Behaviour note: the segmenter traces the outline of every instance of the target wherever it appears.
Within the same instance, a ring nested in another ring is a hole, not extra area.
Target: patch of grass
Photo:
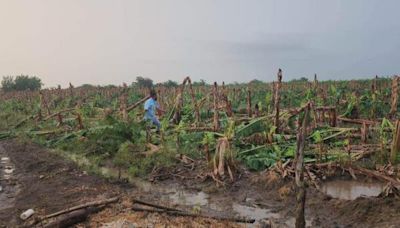
[[[168,167],[166,168],[173,166],[177,161],[175,157],[177,153],[171,150],[162,150],[158,152],[147,156],[142,156],[144,157],[137,156],[134,158],[130,164],[129,170],[129,174],[133,176],[139,177],[143,177],[150,173],[155,167]]]
[[[3,121],[0,121],[0,131],[4,131],[8,130],[14,126],[26,117],[26,115],[20,113],[8,112],[1,112],[0,115],[0,119]]]

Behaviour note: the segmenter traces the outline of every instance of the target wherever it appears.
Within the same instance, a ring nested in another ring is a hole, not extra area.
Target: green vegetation
[[[298,123],[302,116],[301,107],[311,102],[313,109],[309,118],[308,143],[305,153],[305,163],[338,161],[339,162],[357,161],[361,155],[350,147],[363,144],[379,145],[380,150],[372,156],[373,162],[389,163],[392,140],[397,139],[393,136],[395,115],[388,117],[392,102],[391,79],[385,78],[371,80],[310,82],[304,78],[282,83],[279,91],[280,101],[279,126],[275,126],[274,115],[276,108],[273,85],[255,80],[248,84],[233,84],[215,87],[208,85],[203,81],[186,87],[178,87],[177,82],[169,81],[156,85],[161,105],[168,112],[161,117],[162,126],[161,133],[157,134],[142,120],[143,114],[142,106],[126,112],[128,116],[123,119],[124,107],[128,107],[145,97],[153,84],[153,80],[140,77],[130,86],[118,87],[114,86],[100,87],[87,85],[76,88],[43,90],[26,93],[7,93],[9,84],[15,84],[14,90],[21,90],[16,85],[24,76],[19,76],[14,80],[9,77],[4,78],[2,84],[4,92],[0,96],[0,119],[0,140],[16,136],[28,138],[47,147],[84,157],[99,166],[111,166],[134,176],[144,176],[156,169],[174,166],[184,154],[195,160],[202,159],[220,175],[228,170],[230,173],[240,162],[252,170],[262,170],[279,163],[294,159]],[[399,153],[392,153],[392,163],[398,160]],[[40,83],[40,79],[27,77],[31,79]],[[371,85],[376,86],[371,91]]]
[[[22,91],[29,90],[33,91],[40,90],[42,85],[41,79],[35,76],[30,77],[32,76],[19,75],[14,78],[13,76],[9,76],[3,77],[1,84],[1,86],[2,90],[6,92],[15,91]]]
[[[145,88],[149,88],[153,87],[153,80],[139,76],[136,78],[136,82],[135,85],[139,86],[137,87]]]

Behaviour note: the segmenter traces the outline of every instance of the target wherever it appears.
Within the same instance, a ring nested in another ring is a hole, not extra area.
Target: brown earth
[[[112,197],[118,195],[123,199],[118,203],[111,205],[104,210],[90,217],[86,223],[79,225],[81,227],[97,227],[109,223],[109,227],[122,223],[145,227],[150,225],[156,227],[217,227],[236,227],[245,225],[206,219],[168,216],[164,214],[137,212],[131,210],[132,205],[129,199],[133,197],[155,203],[178,207],[191,211],[193,208],[181,205],[172,205],[163,195],[166,189],[177,187],[183,188],[190,192],[197,192],[201,190],[210,196],[209,202],[215,204],[223,211],[217,212],[205,205],[198,209],[224,215],[231,215],[232,202],[256,205],[262,208],[266,208],[282,216],[274,221],[277,227],[289,227],[293,225],[283,222],[294,216],[295,202],[292,181],[283,181],[276,177],[263,174],[245,173],[232,184],[225,187],[216,188],[212,180],[204,180],[179,178],[167,179],[156,184],[150,190],[146,191],[134,185],[129,184],[111,183],[103,178],[87,174],[73,163],[40,146],[15,140],[0,141],[0,157],[8,156],[15,169],[10,180],[0,179],[0,186],[4,187],[0,195],[0,223],[0,227],[17,227],[23,224],[19,217],[22,212],[30,208],[34,209],[38,215],[44,215],[86,202]],[[306,217],[311,227],[400,227],[400,200],[393,198],[361,198],[351,201],[333,199],[319,192],[312,188],[308,188],[307,195]],[[2,198],[2,194],[8,196]],[[193,176],[199,175],[194,172]]]
[[[14,201],[12,206],[0,211],[0,225],[14,227],[22,224],[19,215],[27,209],[32,208],[39,214],[47,214],[61,210],[75,205],[101,198],[109,197],[118,194],[119,189],[112,186],[100,178],[88,175],[84,172],[78,169],[76,165],[40,147],[30,143],[21,143],[13,140],[0,143],[0,149],[8,156],[15,167],[12,179],[7,183],[2,180],[0,184],[6,186],[12,182],[16,186],[14,196]]]
[[[1,205],[0,210],[0,227],[19,227],[25,224],[19,217],[21,213],[30,208],[34,209],[37,215],[44,215],[56,212],[67,208],[96,200],[108,198],[115,196],[121,196],[123,202],[114,205],[95,216],[86,223],[78,226],[89,227],[97,227],[108,222],[112,222],[125,217],[136,224],[140,224],[144,226],[151,224],[155,225],[159,224],[174,226],[185,224],[201,227],[207,227],[211,226],[218,227],[225,226],[236,227],[236,224],[217,221],[210,219],[196,219],[185,217],[171,217],[156,214],[150,215],[142,212],[134,213],[130,213],[128,195],[140,196],[134,186],[123,184],[114,184],[109,182],[103,178],[87,174],[85,171],[81,170],[72,162],[40,146],[30,143],[13,140],[0,142],[0,157],[8,156],[15,167],[12,178],[6,180],[0,178],[0,185],[4,189],[0,194],[7,194],[7,198],[11,198],[12,200],[7,200],[8,205]]]

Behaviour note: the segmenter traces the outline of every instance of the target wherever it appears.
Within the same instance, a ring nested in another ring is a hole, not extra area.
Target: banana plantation
[[[398,111],[399,77],[375,77],[369,80],[335,81],[319,81],[316,74],[313,80],[293,80],[286,83],[283,71],[279,69],[274,82],[253,81],[246,84],[226,84],[220,81],[209,84],[195,84],[187,76],[179,86],[155,86],[159,105],[166,112],[159,112],[160,129],[144,119],[144,103],[149,97],[150,88],[131,86],[91,86],[45,89],[38,91],[0,92],[0,139],[4,152],[1,156],[11,158],[13,169],[28,169],[27,173],[38,173],[34,183],[50,180],[66,173],[80,172],[86,178],[101,177],[97,180],[85,180],[92,185],[86,188],[107,189],[103,192],[118,191],[119,197],[85,207],[86,225],[99,226],[116,220],[116,214],[142,221],[150,221],[150,217],[143,218],[143,213],[158,214],[153,220],[162,224],[169,215],[171,227],[187,223],[175,219],[195,217],[190,226],[238,227],[245,226],[269,227],[345,227],[366,224],[384,227],[396,223],[399,191],[400,127]],[[69,224],[72,219],[70,210],[67,219],[54,219],[52,212],[72,206],[67,203],[50,209],[42,203],[36,205],[36,218],[13,223],[39,227],[40,224]],[[129,202],[129,212],[123,210],[116,212],[116,200]],[[36,204],[26,206],[13,202],[14,212],[18,215]],[[365,191],[349,189],[355,182],[359,184],[368,183]],[[176,195],[169,189],[186,185],[185,193]],[[73,183],[90,197],[96,190],[85,190],[78,181]],[[16,184],[18,190],[12,191],[16,199],[23,186]],[[243,199],[237,204],[227,206],[226,201]],[[39,162],[26,164],[18,156]],[[147,195],[143,193],[147,185],[153,186]],[[69,163],[63,170],[57,162]],[[34,151],[46,150],[46,157]],[[65,187],[71,180],[64,176]],[[5,179],[0,179],[0,187],[5,185]],[[369,195],[372,188],[376,186],[377,191]],[[89,212],[87,208],[96,208],[96,212]],[[25,199],[26,204],[30,203],[28,194]],[[182,194],[188,202],[181,202]],[[159,194],[161,198],[155,198],[155,191]],[[126,189],[136,189],[128,194]],[[137,222],[138,227],[147,225]],[[271,208],[280,213],[269,212]],[[44,195],[51,194],[42,189]],[[67,196],[70,203],[73,196]],[[58,187],[54,191],[64,191]],[[59,161],[52,156],[61,157]],[[163,198],[163,194],[171,197]]]

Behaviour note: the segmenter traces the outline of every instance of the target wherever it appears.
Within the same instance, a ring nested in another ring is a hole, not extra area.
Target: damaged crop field
[[[279,69],[274,83],[254,81],[244,84],[193,83],[188,76],[177,86],[155,85],[158,102],[165,112],[158,115],[161,125],[159,131],[150,123],[143,120],[144,113],[143,104],[149,97],[149,89],[138,84],[102,87],[89,85],[77,87],[46,89],[38,91],[0,92],[0,227],[186,227],[400,227],[400,172],[400,134],[398,77],[345,81],[318,81],[316,74],[313,81],[301,80],[284,81],[284,73]]]

